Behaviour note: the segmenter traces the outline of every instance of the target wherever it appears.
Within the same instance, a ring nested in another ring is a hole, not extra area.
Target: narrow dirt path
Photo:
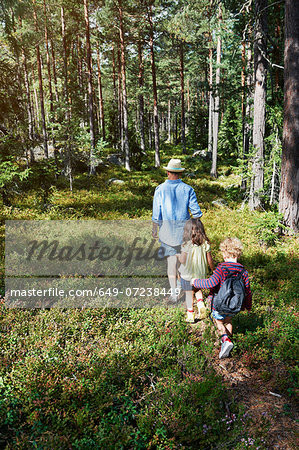
[[[210,358],[211,363],[217,374],[220,375],[225,385],[232,391],[233,397],[235,402],[239,402],[244,405],[246,414],[253,420],[253,432],[256,427],[268,429],[267,438],[267,448],[271,449],[294,450],[299,448],[299,431],[298,422],[299,416],[296,407],[295,399],[290,398],[285,394],[280,394],[277,387],[277,379],[282,379],[287,376],[286,368],[280,363],[274,360],[266,364],[257,364],[252,368],[247,368],[241,358],[237,357],[231,357],[220,360],[218,356],[220,347],[218,339],[215,334],[215,343],[214,350]],[[202,335],[206,326],[210,326],[204,321],[202,321],[190,326],[190,331],[197,342],[202,339]]]

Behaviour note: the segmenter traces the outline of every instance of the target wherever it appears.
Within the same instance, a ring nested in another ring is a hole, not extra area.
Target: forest
[[[299,0],[64,0],[2,0],[0,6],[0,433],[1,448],[75,449],[245,449],[297,448],[294,433],[297,415],[295,403],[298,392],[298,338],[299,116]],[[164,167],[171,158],[180,158],[186,170],[182,178],[195,189],[216,264],[222,260],[218,245],[225,236],[238,236],[245,246],[241,262],[249,270],[253,295],[252,313],[240,313],[234,320],[236,344],[231,357],[219,365],[216,355],[215,331],[208,318],[191,326],[185,323],[183,308],[11,308],[6,306],[5,275],[5,220],[151,220],[154,189],[167,178]]]

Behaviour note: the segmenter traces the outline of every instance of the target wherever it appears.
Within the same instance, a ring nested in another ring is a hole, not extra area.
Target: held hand
[[[192,277],[191,283],[193,287],[194,285],[194,281],[197,279],[193,278]]]
[[[152,230],[152,236],[154,239],[158,239],[158,235],[156,230]]]

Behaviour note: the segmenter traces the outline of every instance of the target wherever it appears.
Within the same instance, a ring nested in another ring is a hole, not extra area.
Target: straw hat
[[[182,168],[181,165],[181,160],[179,159],[171,159],[169,162],[167,167],[162,167],[166,170],[170,172],[181,172],[185,170],[185,168]]]

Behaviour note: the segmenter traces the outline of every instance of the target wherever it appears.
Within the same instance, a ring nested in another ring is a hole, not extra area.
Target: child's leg
[[[226,329],[223,322],[225,321],[221,320],[218,320],[214,318],[214,320],[216,324],[217,330],[220,337],[223,335],[227,334]]]
[[[185,291],[186,304],[187,310],[187,314],[186,321],[190,323],[194,323],[195,319],[195,314],[193,308],[193,291],[191,290],[187,290],[189,291]]]
[[[233,331],[232,333],[232,328],[231,317],[226,317],[223,321],[224,326],[228,335],[231,337],[232,337]]]
[[[193,313],[193,292],[191,291],[185,291],[186,306],[187,310],[191,312],[192,311]]]
[[[198,290],[195,294],[195,295],[197,302],[197,306],[199,317],[198,315],[199,320],[206,318],[208,314],[207,310],[203,301],[203,294],[201,290]]]
[[[197,300],[198,301],[202,301],[203,299],[203,294],[201,290],[198,290],[195,294],[195,296]]]

